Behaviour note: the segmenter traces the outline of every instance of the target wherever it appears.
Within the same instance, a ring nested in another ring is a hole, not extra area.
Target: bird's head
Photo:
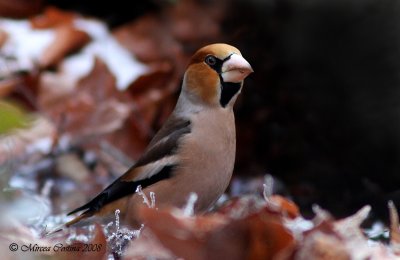
[[[244,79],[253,71],[250,65],[242,56],[240,52],[237,48],[226,44],[219,43],[206,46],[197,51],[192,57],[185,74],[183,84],[182,94],[186,96],[192,103],[198,103],[202,105],[213,106],[232,107],[242,87]]]

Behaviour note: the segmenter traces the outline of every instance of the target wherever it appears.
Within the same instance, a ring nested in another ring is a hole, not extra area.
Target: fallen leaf
[[[0,136],[0,165],[3,164],[10,159],[20,157],[24,155],[31,155],[37,153],[48,154],[51,150],[52,144],[55,137],[56,130],[54,125],[48,120],[43,117],[38,117],[32,121],[24,128],[16,131],[10,134],[4,136]]]
[[[273,195],[268,198],[269,200],[268,202],[274,204],[270,206],[274,208],[272,209],[278,211],[283,215],[287,216],[292,219],[298,217],[300,214],[298,206],[293,202],[281,196],[277,195]]]
[[[165,15],[168,19],[168,26],[169,30],[176,39],[187,44],[203,45],[209,42],[212,42],[220,36],[220,23],[224,15],[223,10],[227,10],[227,1],[217,1],[205,3],[201,3],[200,1],[188,0],[180,2],[180,4],[173,5],[165,11]]]
[[[0,30],[0,48],[4,46],[3,45],[6,41],[8,37],[8,33],[5,31],[1,29]]]
[[[258,212],[242,218],[233,220],[224,215],[218,214],[210,214],[202,216],[187,217],[171,211],[142,208],[140,214],[146,225],[157,237],[164,246],[178,256],[187,259],[272,259],[276,256],[282,254],[285,249],[288,250],[293,247],[294,240],[292,236],[284,226],[280,216],[275,214],[271,214],[262,210]]]
[[[178,57],[182,56],[183,51],[181,44],[178,43],[165,28],[166,21],[157,14],[147,14],[132,22],[121,26],[113,31],[113,34],[120,43],[140,60],[147,63],[165,61],[173,61]]]
[[[40,67],[45,68],[56,65],[59,62],[68,54],[77,50],[89,42],[90,38],[87,33],[73,27],[72,25],[67,24],[65,25],[61,25],[54,29],[56,33],[54,41],[51,44],[41,56],[38,61]]]
[[[39,12],[43,5],[44,0],[17,0],[11,1],[5,0],[1,0],[0,3],[0,16],[7,17],[19,18],[23,18],[28,16],[33,15]]]
[[[80,158],[75,154],[71,153],[66,153],[68,154],[63,154],[59,156],[55,159],[55,165],[57,173],[61,175],[62,176],[70,178],[79,183],[88,180],[89,176],[90,176],[90,172],[86,166]]]
[[[307,234],[299,244],[298,249],[295,254],[294,259],[299,260],[317,259],[322,260],[350,260],[351,258],[342,240],[338,237],[332,234],[331,231],[319,230],[321,228],[318,228]]]
[[[215,230],[207,239],[207,259],[273,259],[281,255],[288,255],[294,246],[295,241],[293,237],[284,226],[280,217],[262,211],[241,219],[235,220],[230,223],[219,230]]]
[[[141,207],[139,213],[146,226],[154,233],[162,244],[176,255],[188,259],[206,259],[205,246],[209,232],[225,224],[225,218],[221,215],[213,215],[194,217],[186,217],[174,214],[170,211],[166,210],[158,210],[146,207]]]
[[[395,205],[394,205],[393,201],[389,201],[388,203],[390,220],[390,244],[393,250],[396,255],[400,255],[400,232],[399,219],[398,212]]]
[[[65,11],[55,7],[51,6],[49,6],[40,14],[32,17],[30,18],[30,22],[33,28],[38,29],[44,29],[53,28],[62,25],[68,24],[72,24],[74,19],[78,16],[77,14],[69,11]]]
[[[60,122],[62,130],[75,135],[78,139],[83,136],[96,136],[114,131],[118,129],[124,124],[130,113],[130,106],[121,101],[123,94],[118,91],[115,86],[115,79],[106,66],[100,59],[97,59],[91,73],[81,80],[75,89],[65,89],[66,93],[62,96],[57,95],[53,85],[49,86],[41,85],[41,95],[39,96],[42,109],[52,117],[55,122]]]
[[[145,228],[142,231],[139,237],[131,242],[128,247],[123,256],[123,260],[128,260],[149,259],[149,258],[156,259],[176,259],[177,257],[169,250],[164,247],[158,240],[149,230]]]
[[[16,86],[21,83],[21,79],[13,77],[12,78],[8,78],[6,79],[0,80],[0,98],[9,95],[14,89],[15,91]]]

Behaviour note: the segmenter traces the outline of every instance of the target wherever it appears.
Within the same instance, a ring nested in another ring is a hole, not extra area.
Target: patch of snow
[[[183,210],[183,215],[187,217],[193,216],[194,214],[194,207],[196,202],[198,198],[198,195],[196,193],[192,192],[189,195],[188,201]]]
[[[20,68],[24,70],[29,70],[33,68],[35,62],[39,59],[46,49],[55,39],[55,31],[48,29],[42,30],[33,29],[29,21],[24,20],[0,19],[0,28],[8,34],[8,37],[1,51],[5,56],[15,57]]]
[[[94,58],[98,57],[102,59],[116,78],[116,85],[118,89],[122,91],[127,89],[128,86],[139,77],[147,72],[148,67],[136,60],[126,49],[121,46],[108,30],[105,24],[95,20],[85,19],[77,19],[74,23],[76,28],[85,32],[92,37],[92,42],[87,45],[81,52],[66,59],[61,66],[63,72],[71,75],[75,82],[90,72],[94,64]]]
[[[147,196],[143,191],[141,185],[138,185],[135,191],[135,193],[136,193],[143,198],[143,203],[147,205],[150,208],[155,208],[155,196],[154,192],[150,192],[150,202]]]
[[[304,219],[304,218],[299,216],[299,217],[293,219],[285,218],[284,219],[284,226],[291,231],[291,232],[294,236],[300,240],[301,240],[304,232],[312,229],[313,227],[314,229],[314,224],[312,221]]]
[[[32,178],[28,178],[25,176],[21,174],[17,174],[13,176],[12,176],[9,181],[9,186],[12,188],[18,189],[35,190],[39,187],[38,186],[37,180],[36,180]]]
[[[120,211],[118,208],[115,212],[115,227],[114,231],[111,232],[109,229],[113,226],[114,223],[112,222],[103,227],[104,231],[104,232],[107,238],[106,240],[111,248],[112,250],[110,251],[117,253],[120,257],[123,253],[124,248],[129,242],[131,240],[139,237],[141,232],[144,227],[143,223],[140,228],[137,230],[131,230],[125,227],[121,227],[119,217]]]
[[[380,221],[376,221],[378,222],[374,222],[370,229],[364,229],[364,232],[370,240],[371,239],[376,238],[381,236],[387,239],[389,238],[389,231],[387,227]]]
[[[46,198],[37,195],[33,195],[28,192],[22,192],[19,198],[11,203],[7,209],[7,213],[11,218],[16,219],[20,222],[27,225],[31,225],[36,223],[41,222],[51,213],[51,208],[50,201]]]
[[[30,144],[26,147],[26,151],[28,154],[36,152],[40,152],[44,154],[46,154],[50,153],[53,143],[53,139],[50,137],[43,137],[45,138],[41,138]]]

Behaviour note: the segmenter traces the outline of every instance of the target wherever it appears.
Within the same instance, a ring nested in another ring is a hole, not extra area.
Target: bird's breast
[[[180,145],[178,153],[182,155],[180,164],[175,174],[180,176],[179,180],[186,186],[181,189],[192,191],[198,193],[199,197],[196,208],[201,211],[206,209],[219,198],[220,195],[226,190],[232,175],[235,160],[236,142],[234,116],[231,109],[211,109],[199,112],[192,119],[192,126],[191,133],[185,136]]]

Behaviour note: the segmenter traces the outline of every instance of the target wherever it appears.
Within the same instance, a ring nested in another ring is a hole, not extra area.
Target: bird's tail
[[[69,221],[61,225],[46,233],[46,236],[49,236],[62,231],[79,222],[83,219],[85,219],[93,215],[91,212],[85,212],[80,215]]]

